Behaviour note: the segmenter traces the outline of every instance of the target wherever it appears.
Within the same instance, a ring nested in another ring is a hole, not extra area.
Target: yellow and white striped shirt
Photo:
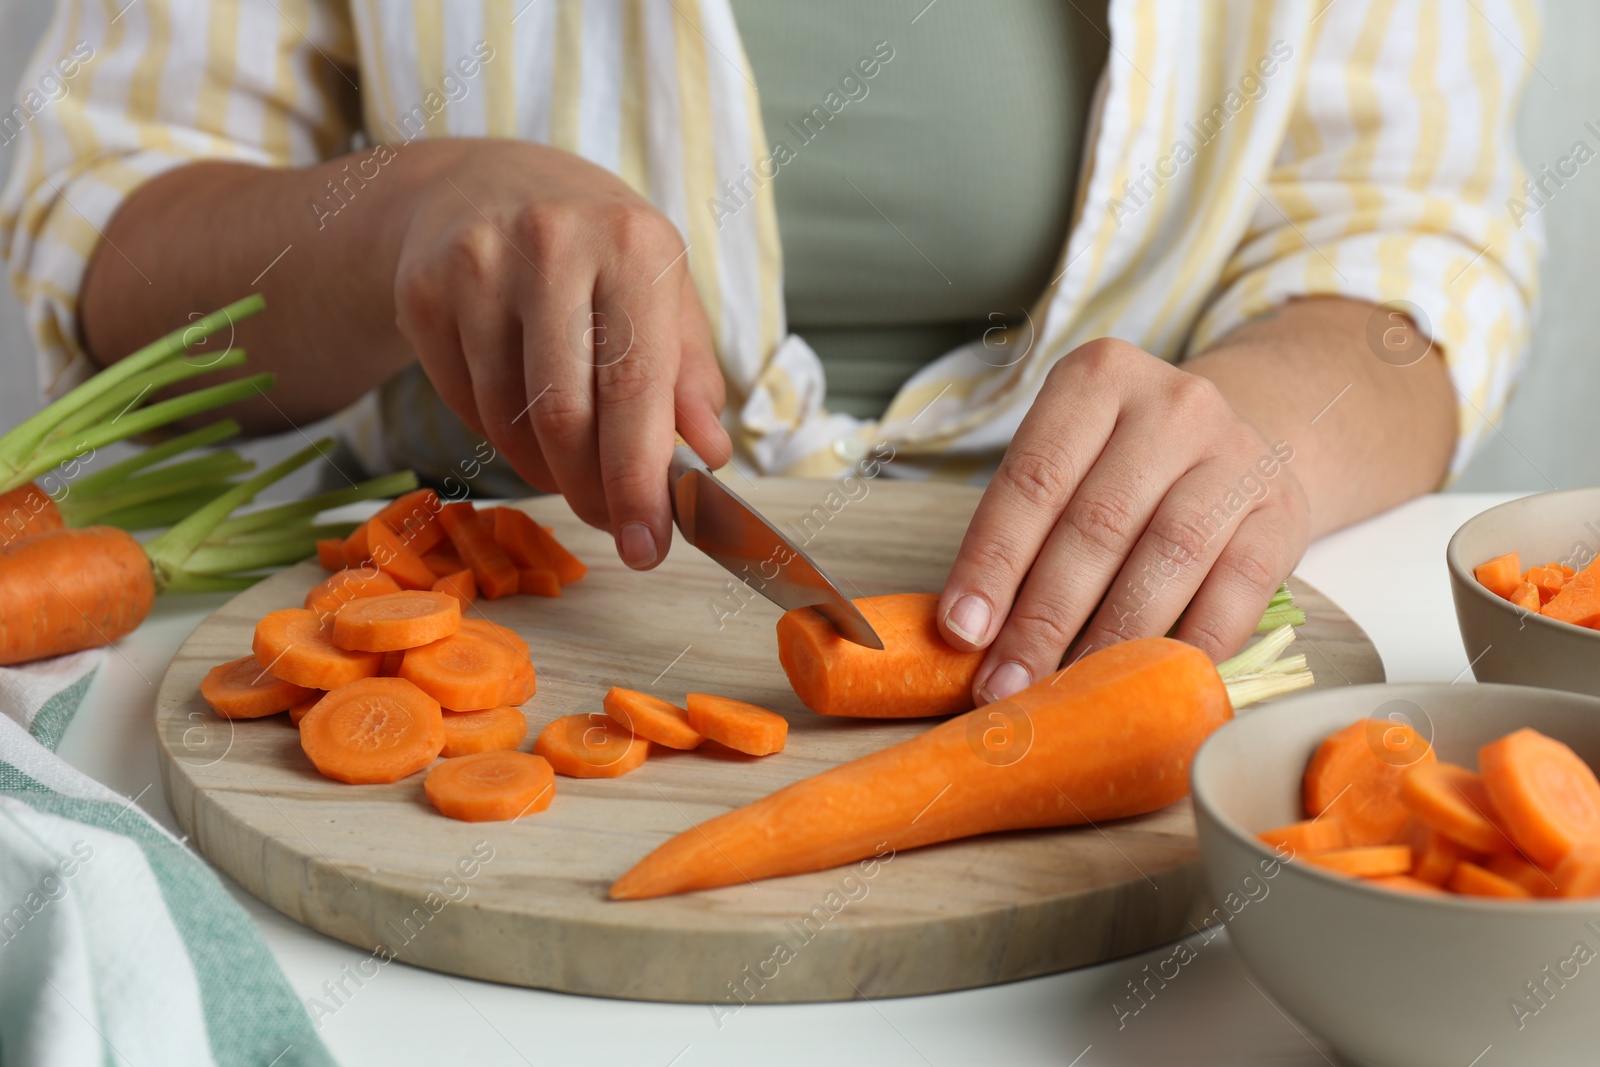
[[[89,370],[74,325],[83,270],[122,198],[158,172],[204,158],[302,166],[349,150],[357,133],[395,146],[421,136],[480,135],[526,138],[571,151],[616,172],[679,227],[730,388],[729,424],[744,460],[759,472],[819,475],[841,472],[878,438],[894,447],[896,473],[969,479],[990,473],[1056,358],[1095,336],[1118,336],[1170,361],[1207,348],[1237,326],[1298,295],[1326,294],[1414,304],[1447,359],[1461,403],[1457,472],[1504,408],[1527,348],[1541,239],[1536,219],[1514,209],[1528,198],[1511,128],[1540,32],[1533,0],[1109,0],[1110,60],[1097,97],[1072,226],[1054,280],[1033,306],[1029,346],[978,343],[954,350],[916,373],[876,424],[826,411],[821,363],[784,325],[780,248],[770,180],[777,167],[728,0],[140,0],[62,0],[9,115],[0,115],[0,139],[23,138],[0,204],[0,242],[39,345],[43,381],[58,391]],[[385,466],[381,436],[358,441],[370,466]]]

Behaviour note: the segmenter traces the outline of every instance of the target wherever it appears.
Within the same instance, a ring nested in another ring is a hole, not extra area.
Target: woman
[[[1074,651],[1170,629],[1218,658],[1237,648],[1310,539],[1435,487],[1493,426],[1525,352],[1539,241],[1501,212],[1522,181],[1509,131],[1538,28],[1524,1],[1112,0],[781,5],[777,0],[467,0],[389,6],[376,0],[144,0],[115,14],[88,0],[65,0],[36,57],[34,77],[83,47],[93,52],[59,98],[28,112],[3,214],[6,251],[55,387],[198,312],[257,288],[275,311],[240,325],[237,339],[280,385],[242,414],[261,432],[346,411],[350,443],[367,466],[410,465],[439,480],[492,449],[521,480],[565,495],[582,519],[610,531],[629,566],[654,567],[671,539],[663,475],[676,429],[707,459],[770,474],[837,475],[873,456],[893,475],[988,482],[941,599],[941,629],[955,646],[990,649],[976,683],[983,701],[1012,694]]]

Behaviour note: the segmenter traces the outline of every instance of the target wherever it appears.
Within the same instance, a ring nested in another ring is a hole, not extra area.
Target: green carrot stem
[[[196,458],[129,481],[124,489],[100,497],[74,502],[70,492],[62,503],[73,504],[65,513],[73,525],[91,525],[104,515],[210,485],[217,485],[238,474],[247,473],[255,468],[254,462],[244,459],[231,451]]]
[[[233,510],[251,502],[259,492],[315,459],[322,457],[332,450],[334,442],[331,438],[324,438],[214,499],[146,545],[159,590],[185,570],[187,561]]]
[[[90,449],[96,449],[211,408],[253,397],[271,387],[274,375],[262,374],[185,394],[134,412],[115,422],[88,428],[76,442],[52,443],[36,453],[11,477],[0,484],[0,492],[15,488],[43,472]]]
[[[1314,677],[1310,671],[1303,670],[1298,672],[1261,674],[1226,682],[1231,704],[1237,710],[1250,704],[1314,685]]]
[[[306,499],[256,511],[229,519],[218,526],[209,541],[226,541],[240,535],[294,520],[312,517],[326,510],[369,499],[396,496],[416,488],[418,481],[412,471],[401,471],[373,478],[348,488],[330,491]]]
[[[46,438],[46,442],[57,441],[73,436],[85,428],[107,419],[115,422],[157,395],[162,390],[181,381],[214,371],[242,366],[246,360],[246,351],[236,347],[216,357],[210,357],[202,364],[180,359],[166,363],[87,404],[58,424]]]
[[[207,576],[224,576],[241,572],[291,564],[306,558],[315,552],[315,537],[292,537],[249,544],[232,544],[219,546],[203,545],[193,551],[183,565],[183,572],[188,575]]]
[[[202,548],[254,545],[283,542],[288,540],[311,541],[314,550],[316,540],[346,537],[362,524],[355,522],[347,522],[319,524],[307,520],[267,530],[243,533],[224,539],[215,533],[202,544]]]
[[[78,478],[70,483],[71,494],[92,496],[137,474],[141,471],[187,451],[212,445],[240,433],[240,425],[232,419],[224,419],[200,429],[174,437],[151,447],[139,450],[134,455],[89,475]]]
[[[160,591],[164,594],[197,594],[240,591],[249,587],[267,575],[204,576],[179,573],[165,583]]]
[[[100,525],[109,525],[132,531],[154,529],[170,526],[182,520],[230,488],[230,483],[220,482],[182,493],[176,493],[148,503],[125,508],[99,516],[96,521]]]
[[[80,409],[178,354],[193,347],[216,332],[256,313],[264,307],[264,297],[254,294],[168,334],[113,364],[26,420],[0,438],[0,467],[9,468],[10,473],[0,485],[0,491],[15,488],[33,476],[15,478],[26,467],[37,473],[56,464],[50,463],[41,468],[34,467],[31,459],[48,434]]]
[[[1240,676],[1256,673],[1279,658],[1296,636],[1293,627],[1285,625],[1280,627],[1236,656],[1218,665],[1218,672],[1225,682]]]
[[[1257,625],[1256,632],[1261,633],[1268,632],[1284,625],[1296,626],[1303,625],[1306,620],[1305,612],[1301,609],[1292,605],[1269,608]]]

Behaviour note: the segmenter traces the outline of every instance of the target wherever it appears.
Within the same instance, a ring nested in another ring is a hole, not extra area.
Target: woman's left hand
[[[974,685],[979,703],[1003,699],[1058,668],[1069,648],[1075,656],[1130,638],[1163,635],[1179,622],[1174,636],[1196,645],[1217,661],[1238,650],[1250,636],[1274,591],[1297,563],[1309,540],[1308,498],[1292,470],[1292,444],[1267,441],[1236,414],[1214,382],[1163,362],[1125,342],[1103,338],[1081,346],[1054,365],[970,523],[939,605],[940,632],[958,649],[989,648]]]

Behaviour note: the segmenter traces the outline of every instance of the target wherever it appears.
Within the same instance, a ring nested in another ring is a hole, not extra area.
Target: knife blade
[[[669,464],[668,485],[675,521],[684,538],[767,599],[786,610],[812,606],[829,621],[842,636],[857,644],[881,650],[885,647],[872,626],[808,555],[716,476],[681,438]]]

